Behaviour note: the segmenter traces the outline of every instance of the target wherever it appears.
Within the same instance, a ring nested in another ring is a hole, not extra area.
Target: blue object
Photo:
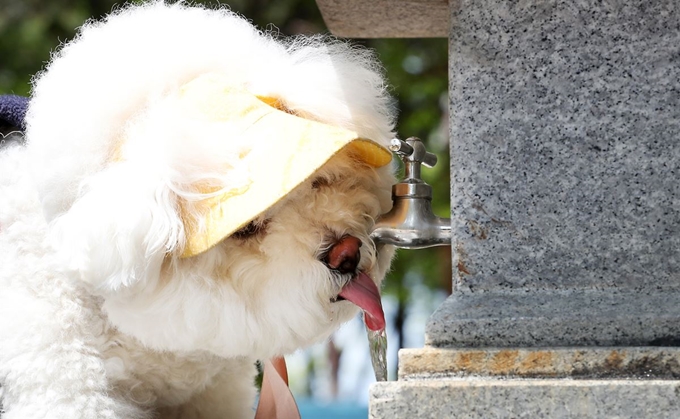
[[[302,419],[368,419],[368,408],[357,404],[346,402],[323,403],[312,399],[298,399],[297,402]]]
[[[25,128],[25,117],[29,101],[29,98],[15,95],[0,95],[0,124],[6,124],[18,128],[23,131]]]

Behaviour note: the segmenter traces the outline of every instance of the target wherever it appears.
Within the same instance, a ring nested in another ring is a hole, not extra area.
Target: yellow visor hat
[[[343,128],[322,123],[286,112],[278,108],[278,100],[254,95],[248,91],[235,88],[224,76],[212,74],[199,77],[181,87],[180,96],[183,105],[212,122],[225,122],[230,125],[229,133],[238,132],[239,144],[246,144],[249,151],[241,157],[248,168],[248,178],[242,187],[226,191],[218,191],[201,202],[200,221],[183,217],[186,241],[182,257],[195,256],[207,250],[246,225],[282,199],[296,187],[309,178],[337,153],[345,152],[373,167],[381,167],[389,164],[393,156],[388,149],[374,141],[361,137],[355,132]],[[225,135],[225,147],[229,147],[229,135]]]

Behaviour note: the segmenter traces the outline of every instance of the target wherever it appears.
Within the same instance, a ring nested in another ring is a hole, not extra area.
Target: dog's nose
[[[324,259],[324,261],[330,268],[338,271],[343,274],[351,273],[355,273],[361,259],[360,248],[362,244],[361,240],[351,235],[347,235],[342,237],[339,241],[332,246]]]

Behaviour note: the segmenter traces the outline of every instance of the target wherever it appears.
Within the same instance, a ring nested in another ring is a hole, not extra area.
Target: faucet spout
[[[432,212],[430,202],[421,198],[403,198],[396,199],[392,210],[378,219],[370,236],[376,243],[389,244],[402,248],[415,249],[446,245],[451,245],[451,226],[450,219],[437,217]]]
[[[451,220],[447,218],[441,218],[434,215],[431,208],[432,188],[420,178],[421,163],[431,167],[437,163],[436,155],[427,152],[419,138],[411,137],[406,142],[396,139],[392,141],[392,150],[403,158],[405,165],[405,177],[403,181],[394,185],[392,189],[393,207],[389,212],[379,217],[371,233],[371,237],[376,244],[389,244],[402,248],[417,249],[451,244]]]

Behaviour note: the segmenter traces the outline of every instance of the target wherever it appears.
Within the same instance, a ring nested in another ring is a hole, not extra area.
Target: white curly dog
[[[393,254],[391,247],[376,248],[368,234],[377,216],[390,210],[393,175],[382,148],[393,136],[393,108],[378,64],[369,52],[321,37],[283,38],[256,30],[249,22],[229,11],[154,2],[120,9],[101,22],[86,23],[75,40],[59,48],[44,72],[36,77],[26,120],[25,144],[15,143],[0,148],[0,384],[4,419],[63,418],[240,418],[253,417],[255,361],[286,354],[325,338],[363,308],[370,328],[385,327],[377,293]],[[341,139],[330,152],[318,132],[296,131],[299,119],[304,129],[311,121]],[[317,168],[305,153],[318,143],[329,159]],[[299,166],[315,171],[293,176],[278,196],[271,191]],[[342,138],[345,132],[356,133],[357,141]],[[278,121],[294,121],[279,130]]]

